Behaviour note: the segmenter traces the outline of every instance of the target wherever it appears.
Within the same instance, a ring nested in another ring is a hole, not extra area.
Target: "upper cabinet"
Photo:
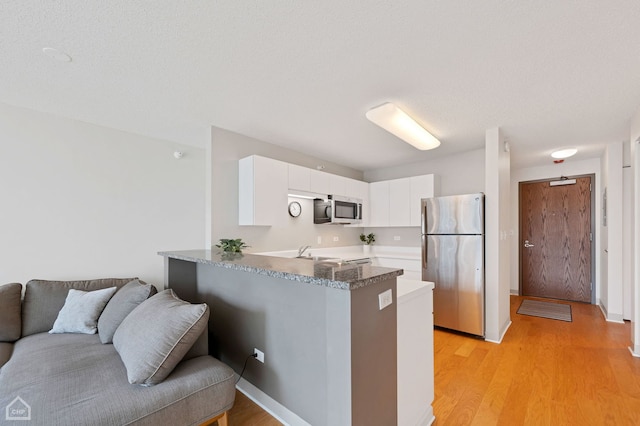
[[[421,226],[421,199],[433,197],[437,195],[438,178],[432,174],[405,178],[369,183],[370,195],[369,203],[370,207],[370,223],[366,226],[375,227],[396,227]]]
[[[289,190],[295,190],[307,192],[323,196],[330,195],[337,195],[349,197],[363,198],[364,194],[368,197],[368,192],[367,183],[362,181],[345,177],[292,164],[288,164],[288,186]]]
[[[280,161],[258,156],[251,156],[239,160],[239,225],[269,226],[285,224],[287,217],[286,209],[288,201],[287,190],[289,181],[288,164]]]
[[[353,227],[395,227],[420,226],[421,218],[420,203],[422,198],[437,196],[439,183],[436,175],[426,175],[369,183],[293,164],[254,155],[239,160],[239,225],[270,226],[274,225],[285,226],[288,220],[287,207],[289,194],[299,191],[299,195],[324,196],[331,194],[361,199],[363,203],[363,222]]]
[[[312,169],[309,169],[310,173],[310,192],[326,195],[330,194],[330,174],[320,171]]]
[[[421,226],[422,217],[421,213],[421,199],[434,197],[439,195],[439,181],[436,175],[432,174],[427,175],[415,176],[410,178],[410,195],[409,200],[410,204],[409,208],[410,216],[410,226]]]
[[[368,183],[328,173],[305,167],[255,155],[239,160],[239,225],[267,226],[278,225],[285,226],[289,218],[287,212],[288,194],[297,192],[301,195],[317,196],[338,195],[359,198],[363,200],[363,214],[365,218],[368,213],[367,201],[369,192]],[[365,226],[361,224],[352,226]]]
[[[390,226],[390,194],[389,189],[390,185],[390,181],[382,181],[378,182],[369,183],[369,217],[368,226],[373,227],[385,227]]]
[[[311,169],[297,165],[291,164],[287,164],[288,170],[288,188],[290,189],[310,192]]]

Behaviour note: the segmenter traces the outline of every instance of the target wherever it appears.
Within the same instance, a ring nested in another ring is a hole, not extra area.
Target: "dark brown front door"
[[[520,183],[520,251],[521,291],[522,295],[586,302],[591,303],[591,248],[592,240],[591,217],[591,176],[576,178],[576,184],[551,186],[549,181],[542,182]]]

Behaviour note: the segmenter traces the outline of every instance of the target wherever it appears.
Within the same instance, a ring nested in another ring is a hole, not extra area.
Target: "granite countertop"
[[[346,290],[353,290],[385,280],[397,277],[403,274],[403,270],[391,268],[373,266],[369,264],[362,265],[352,264],[342,264],[336,261],[317,261],[302,259],[246,254],[228,254],[215,250],[186,250],[159,252],[158,254],[165,257],[205,264],[280,278],[317,285]]]

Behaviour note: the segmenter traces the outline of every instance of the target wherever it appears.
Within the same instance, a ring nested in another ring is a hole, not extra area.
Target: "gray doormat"
[[[539,317],[570,322],[572,322],[571,305],[548,302],[532,300],[528,300],[523,300],[517,312],[519,314]]]

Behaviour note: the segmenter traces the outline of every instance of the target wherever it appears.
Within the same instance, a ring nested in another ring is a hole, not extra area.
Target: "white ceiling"
[[[640,3],[636,1],[453,1],[419,0],[320,1],[288,0],[260,1],[224,0],[213,1],[47,0],[8,0],[0,2],[0,102],[192,145],[203,144],[211,124],[361,170],[398,165],[483,147],[485,130],[500,125],[510,144],[514,168],[550,163],[549,153],[553,148],[574,146],[582,149],[577,159],[598,156],[604,144],[628,140],[630,118],[640,104]],[[386,101],[394,101],[443,142],[435,151],[420,152],[367,121],[365,111]],[[43,47],[53,47],[72,55],[71,63],[58,62],[42,54]]]

